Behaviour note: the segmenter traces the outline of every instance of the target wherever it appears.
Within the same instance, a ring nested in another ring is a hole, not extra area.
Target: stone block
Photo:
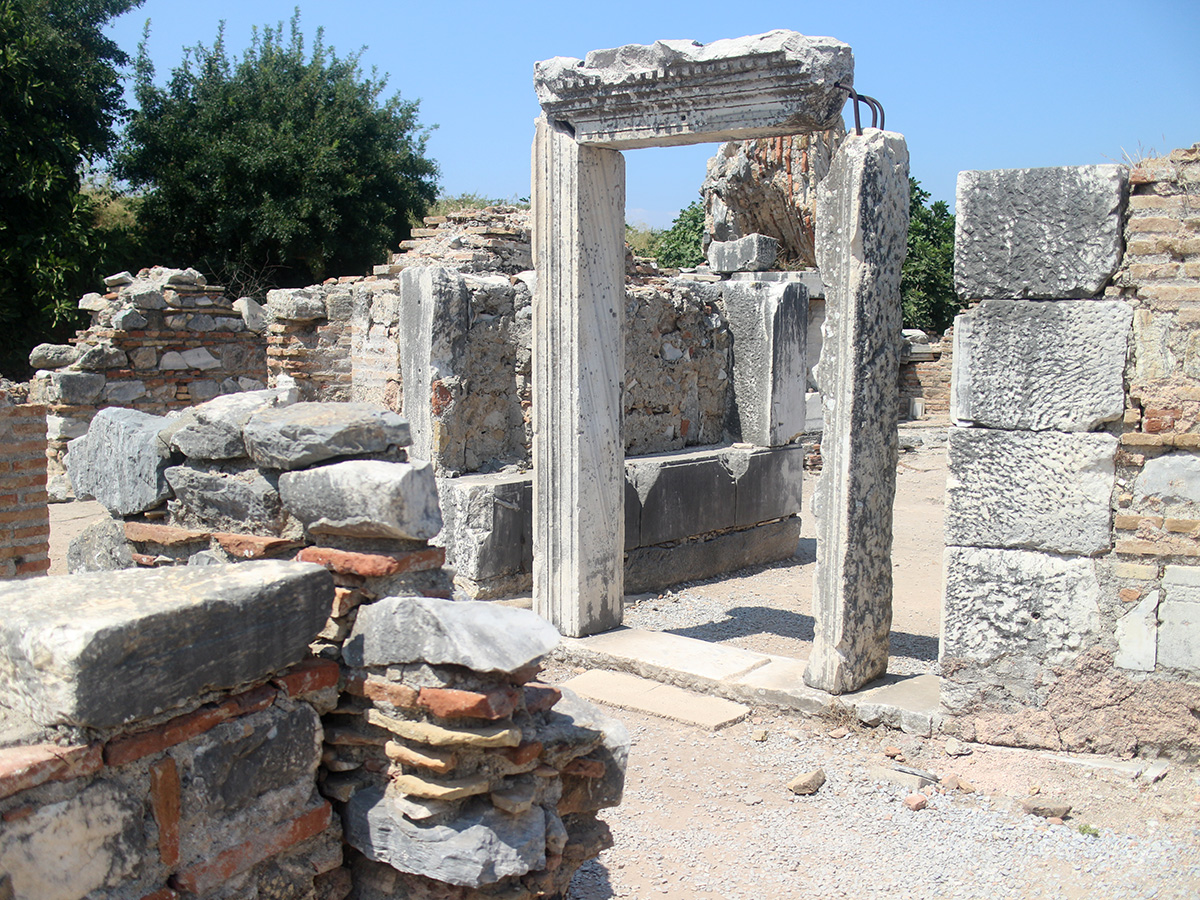
[[[1192,676],[1200,675],[1200,566],[1167,565],[1164,570],[1162,585],[1163,596],[1158,612],[1159,621],[1157,662],[1164,667],[1183,671]]]
[[[709,452],[700,452],[646,457],[627,460],[625,465],[626,477],[638,494],[640,510],[640,544],[653,545],[681,539],[691,535],[727,529],[733,526],[736,512],[736,490],[733,475],[720,458]]]
[[[410,443],[409,424],[397,414],[371,404],[302,402],[284,407],[265,410],[253,416],[242,429],[247,451],[256,464],[264,468],[295,470],[340,457],[387,453]]]
[[[546,831],[544,814],[540,806],[515,814],[502,812],[483,799],[464,803],[455,819],[443,824],[412,822],[381,790],[372,788],[358,791],[347,805],[345,815],[345,840],[369,859],[387,864],[395,869],[455,885],[477,887],[546,867]]]
[[[733,397],[732,430],[740,434],[743,441],[763,446],[777,446],[786,444],[805,431],[805,393],[807,388],[806,349],[809,310],[807,293],[803,285],[796,282],[739,282],[723,284],[725,310],[733,340]]]
[[[1093,560],[1020,550],[970,548],[947,546],[944,559],[945,587],[942,615],[942,657],[968,661],[979,667],[1007,665],[1014,676],[1033,680],[1043,666],[1067,665],[1095,641],[1099,628],[1100,589]]]
[[[619,720],[609,715],[597,705],[582,698],[572,690],[564,689],[561,698],[547,717],[547,726],[551,731],[578,730],[601,735],[599,742],[587,755],[604,766],[604,773],[599,779],[589,779],[585,799],[576,803],[580,810],[587,811],[618,806],[622,799],[631,740],[628,730]],[[548,746],[552,745],[551,735],[540,732],[535,737]]]
[[[729,469],[735,481],[736,498],[734,526],[743,527],[799,515],[802,507],[802,487],[804,456],[803,448],[799,444],[770,448],[729,448],[721,452],[724,464]]]
[[[428,540],[443,528],[432,464],[428,462],[400,463],[375,460],[349,460],[300,471],[283,473],[279,479],[279,491],[284,507],[312,532],[362,537]]]
[[[302,288],[298,289],[276,289],[267,292],[266,315],[274,319],[284,321],[311,322],[326,318],[328,312],[320,288]]]
[[[817,195],[817,260],[826,289],[824,340],[816,376],[823,399],[822,469],[815,491],[818,531],[813,607],[816,622],[813,649],[804,678],[807,685],[837,694],[853,691],[886,672],[892,601],[892,514],[898,453],[898,372],[901,323],[900,271],[906,251],[909,190],[907,146],[900,135],[871,129],[861,136],[849,135],[839,148]],[[804,406],[800,394],[800,428],[804,429]]]
[[[790,31],[778,30],[762,34],[701,44],[691,40],[669,40],[589,52],[584,60],[559,57],[536,63],[533,81],[545,118],[569,124],[580,144],[595,144],[616,149],[687,144],[775,136],[830,129],[839,125],[846,95],[835,83],[853,84],[853,55],[848,45],[829,37],[810,37]]]
[[[35,369],[55,370],[70,365],[75,362],[79,355],[79,349],[73,345],[41,343],[34,347],[29,356],[29,364]]]
[[[124,724],[179,706],[199,694],[257,681],[307,657],[309,643],[324,625],[333,599],[332,577],[319,566],[271,561],[259,561],[219,567],[134,570],[42,578],[0,588],[0,704],[22,711],[43,726],[74,725],[101,728]]]
[[[954,272],[957,291],[965,299],[1010,298],[1086,298],[1100,295],[1120,263],[1123,245],[1123,216],[1128,190],[1128,169],[1120,164],[960,172],[957,186]]]
[[[1157,504],[1156,508],[1170,515],[1185,515],[1200,508],[1200,454],[1173,452],[1147,460],[1134,483],[1134,502],[1143,503],[1147,501]]]
[[[92,523],[70,542],[67,557],[68,572],[75,574],[132,568],[134,563],[123,525],[120,521],[108,518]]]
[[[171,495],[164,473],[171,461],[158,439],[158,433],[170,420],[131,409],[105,408],[94,417],[87,434],[70,442],[66,465],[76,496],[82,499],[95,498],[114,514],[127,515],[153,508]]]
[[[253,415],[265,410],[290,405],[297,401],[296,389],[284,389],[234,393],[218,397],[190,408],[170,424],[164,436],[169,440],[170,445],[189,458],[215,460],[229,459],[247,456],[242,430]],[[195,383],[190,388],[195,395]]]
[[[1151,590],[1128,612],[1118,619],[1115,628],[1117,650],[1114,656],[1114,665],[1123,669],[1150,672],[1155,670],[1157,658],[1159,590]]]
[[[438,480],[437,484],[443,520],[443,529],[431,541],[446,548],[447,565],[460,576],[477,581],[530,571],[524,564],[525,557],[532,554],[532,507],[531,498],[532,474],[512,475],[476,475]]]
[[[121,310],[113,315],[113,325],[114,329],[122,331],[130,331],[139,330],[145,328],[148,323],[148,319],[134,308],[126,308]]]
[[[30,402],[50,404],[79,405],[89,405],[98,400],[106,383],[104,374],[72,371],[59,371],[47,372],[43,371],[38,373],[31,389]]]
[[[102,342],[94,344],[80,344],[80,355],[76,362],[78,368],[88,371],[102,371],[112,368],[120,368],[128,365],[128,359],[125,353],[119,349],[106,342]]]
[[[60,416],[48,413],[46,417],[47,425],[47,439],[52,440],[69,440],[82,436],[88,431],[89,420],[67,416]]]
[[[987,300],[955,318],[951,415],[959,424],[1024,430],[1090,431],[1106,422],[1119,420],[1124,411],[1124,371],[1133,315],[1130,305],[1119,301],[1070,301],[1048,302],[1001,300]]]
[[[146,396],[147,392],[144,382],[140,380],[109,381],[102,394],[102,402],[106,404],[127,404]]]
[[[1041,550],[1090,556],[1110,549],[1112,537],[1111,497],[1115,481],[1116,438],[1107,434],[1074,434],[951,428],[948,445],[950,478],[947,487],[944,528],[946,545]]]
[[[750,234],[736,240],[711,242],[707,250],[707,260],[712,271],[719,273],[750,272],[763,272],[770,269],[775,263],[779,248],[779,241],[767,235],[759,234]]]
[[[268,323],[267,317],[264,307],[250,297],[242,297],[235,301],[232,306],[233,310],[240,314],[246,329],[255,333],[261,333],[266,330]]]
[[[283,509],[276,485],[262,473],[252,468],[241,471],[226,471],[218,468],[206,469],[196,464],[169,467],[164,474],[176,498],[172,510],[184,524],[213,530],[279,533],[284,521]]]
[[[560,635],[548,622],[530,611],[478,601],[450,601],[427,597],[389,597],[359,609],[354,628],[343,649],[343,659],[351,666],[391,665],[423,661],[433,664],[458,665],[481,672],[513,672],[542,657],[557,645]]]

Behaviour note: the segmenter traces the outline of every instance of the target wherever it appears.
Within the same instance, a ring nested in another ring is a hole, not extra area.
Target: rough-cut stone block
[[[34,347],[29,356],[29,363],[35,369],[43,369],[50,370],[57,369],[73,364],[79,356],[80,352],[78,346],[42,343]]]
[[[246,329],[255,333],[261,333],[266,330],[268,323],[267,313],[264,307],[252,298],[248,297],[243,297],[233,302],[232,309],[241,315]]]
[[[541,806],[516,814],[503,813],[484,800],[466,803],[453,820],[445,824],[414,823],[380,790],[372,788],[356,792],[347,806],[345,816],[345,840],[370,859],[385,863],[402,872],[409,872],[451,884],[478,887],[544,867],[546,863],[546,834],[545,819]]]
[[[589,52],[584,60],[558,57],[535,64],[534,85],[546,119],[569,123],[578,142],[622,149],[733,140],[825,130],[840,124],[840,113],[847,96],[835,83],[853,84],[853,56],[849,46],[832,38],[805,36],[792,31],[780,30],[704,44],[686,40],[658,41],[651,45],[631,45]]]
[[[391,448],[406,447],[411,441],[409,424],[397,414],[369,404],[304,402],[284,407],[269,409],[255,415],[244,425],[243,434],[249,455],[260,467],[288,470],[304,468],[329,459],[387,452]]]
[[[807,387],[806,347],[808,319],[808,298],[804,286],[797,282],[739,282],[723,284],[726,313],[733,338],[733,380],[734,408],[731,427],[740,434],[743,441],[763,446],[785,445],[805,431],[805,394]]]
[[[443,522],[443,530],[431,540],[446,549],[448,565],[460,576],[476,581],[516,574],[526,569],[523,562],[532,552],[532,474],[512,475],[476,475],[438,480],[438,489]]]
[[[285,321],[309,322],[327,318],[326,304],[319,289],[301,288],[299,289],[276,289],[267,292],[266,316]]]
[[[1172,515],[1189,513],[1200,509],[1200,454],[1175,452],[1166,454],[1146,461],[1134,484],[1134,498],[1140,503],[1148,500],[1160,504],[1160,509]]]
[[[44,578],[0,587],[0,704],[23,711],[40,724],[107,727],[133,721],[179,705],[207,690],[223,689],[258,680],[306,657],[308,644],[325,623],[333,596],[332,577],[318,566],[264,560],[222,567],[139,570]]]
[[[736,489],[733,475],[720,458],[708,451],[626,460],[626,477],[637,492],[640,510],[640,543],[644,545],[660,544],[698,534],[726,529],[733,526],[736,509]]]
[[[817,564],[814,579],[815,638],[805,677],[806,684],[835,694],[854,690],[886,672],[892,601],[892,513],[898,452],[897,426],[899,399],[897,376],[901,324],[900,269],[906,252],[909,189],[907,148],[901,135],[871,130],[845,139],[818,191],[816,251],[826,294],[825,340],[816,374],[823,400],[822,470],[813,499],[818,518]]]
[[[712,271],[720,273],[749,272],[762,272],[770,269],[775,263],[779,248],[779,241],[767,235],[759,234],[750,234],[738,239],[729,241],[713,241],[709,246],[707,252],[707,261]]]
[[[87,434],[70,442],[67,458],[67,469],[77,497],[81,499],[96,499],[112,513],[126,515],[153,508],[171,495],[164,471],[170,464],[169,455],[158,440],[158,432],[168,423],[168,419],[129,409],[105,408],[95,416]]]
[[[625,726],[600,708],[569,689],[563,689],[561,698],[547,718],[549,732],[582,729],[586,732],[601,735],[599,742],[588,754],[590,760],[603,765],[603,774],[597,779],[590,779],[573,800],[576,811],[590,811],[619,805],[622,799],[629,752],[631,748],[631,738]],[[542,732],[537,737],[548,745],[552,743],[551,734]],[[564,784],[564,794],[570,790],[570,785]]]
[[[1115,477],[1116,438],[1107,434],[1066,434],[1055,432],[1023,432],[954,428],[949,433],[949,470],[945,514],[945,537],[946,545],[1046,550],[1051,552],[1093,555],[1107,550],[1111,545],[1111,500]]]
[[[73,574],[133,568],[134,563],[121,521],[109,518],[94,522],[70,542],[67,555],[68,571]]]
[[[442,526],[435,478],[430,462],[398,463],[375,460],[350,460],[301,471],[283,473],[279,480],[279,491],[284,507],[304,524],[310,532],[366,537],[426,540],[436,535]]]
[[[107,380],[104,374],[72,371],[55,371],[53,372],[40,372],[31,387],[30,402],[40,403],[74,405],[86,405],[98,400]]]
[[[618,152],[578,144],[566,126],[539,118],[533,148],[533,253],[538,274],[533,299],[533,437],[535,528],[533,587],[535,609],[564,632],[576,636],[607,630],[620,622],[623,600],[623,443],[621,435],[621,391],[624,380],[624,160]]]
[[[247,455],[241,430],[253,416],[266,409],[290,405],[296,402],[297,392],[293,389],[244,392],[221,396],[191,408],[168,426],[170,445],[189,458],[217,460],[241,457]]]
[[[559,633],[542,618],[529,611],[477,601],[450,601],[425,597],[390,597],[360,608],[353,631],[343,650],[343,658],[351,666],[389,665],[423,661],[433,664],[457,665],[483,672],[514,672],[552,650],[559,641]]]
[[[966,299],[1003,298],[1085,298],[1099,295],[1120,263],[1123,243],[1122,221],[1128,188],[1128,169],[1121,165],[1083,166],[960,172],[957,186],[954,272],[957,291]]]
[[[1020,550],[951,547],[945,550],[945,590],[942,614],[942,657],[969,661],[982,667],[1002,663],[1010,668],[1024,664],[1026,675],[1045,665],[1068,665],[1094,638],[1099,628],[1099,588],[1094,561]]]
[[[1127,346],[1132,326],[1132,309],[1120,301],[1063,301],[1055,302],[987,300],[955,318],[951,415],[959,424],[1025,430],[1091,431],[1102,423],[1119,419],[1124,411],[1124,374]]]
[[[1159,609],[1158,644],[1157,662],[1165,667],[1184,671],[1193,676],[1200,675],[1200,566],[1167,565],[1165,569],[1162,583],[1163,595]]]
[[[176,497],[171,505],[181,520],[212,530],[267,531],[278,533],[283,523],[283,512],[277,487],[260,472],[252,468],[243,471],[229,472],[218,469],[208,470],[192,464],[166,468],[165,477]]]

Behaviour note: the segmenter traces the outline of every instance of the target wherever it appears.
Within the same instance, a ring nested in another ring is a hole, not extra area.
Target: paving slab
[[[721,698],[708,696],[626,673],[600,670],[592,670],[568,680],[564,685],[587,699],[625,709],[646,713],[712,730],[716,730],[740,721],[748,715],[750,710],[747,706]]]
[[[770,657],[741,649],[667,633],[622,627],[584,638],[564,638],[560,646],[569,659],[580,665],[629,672],[658,681],[696,689],[707,690],[738,678],[769,663]]]
[[[729,682],[722,691],[722,695],[746,702],[775,706],[796,710],[807,715],[824,715],[832,710],[832,695],[820,690],[808,687],[803,681],[803,673],[808,660],[771,656],[767,664]]]
[[[929,736],[935,729],[940,712],[940,680],[937,675],[923,674],[912,676],[900,676],[890,675],[873,682],[875,686],[840,697],[842,703],[853,711],[859,720],[870,726],[882,724],[919,736]]]

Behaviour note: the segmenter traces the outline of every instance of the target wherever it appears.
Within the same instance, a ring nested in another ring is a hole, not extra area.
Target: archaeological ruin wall
[[[0,391],[0,519],[0,579],[23,578],[43,574],[49,569],[49,518],[46,493],[47,461],[44,435],[46,410],[41,405],[14,403],[5,392]]]
[[[1137,165],[969,172],[959,175],[955,278],[963,298],[980,301],[954,324],[954,427],[950,433],[942,649],[944,730],[987,743],[1109,753],[1200,754],[1200,631],[1200,496],[1196,332],[1200,317],[1200,243],[1195,236],[1200,190],[1200,145]]]

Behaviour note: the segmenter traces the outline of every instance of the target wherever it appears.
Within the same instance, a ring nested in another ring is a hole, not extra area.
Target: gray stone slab
[[[777,271],[763,272],[737,272],[729,274],[729,280],[734,281],[800,282],[807,289],[810,300],[823,299],[825,295],[824,286],[818,271],[814,269]],[[810,338],[810,350],[812,342]]]
[[[530,570],[523,564],[526,552],[531,553],[531,500],[527,503],[527,494],[531,494],[532,474],[512,475],[475,475],[438,479],[437,486],[444,527],[431,542],[446,548],[447,564],[457,575],[477,581],[511,575]]]
[[[806,715],[817,716],[830,714],[832,708],[833,698],[830,694],[807,686],[802,679],[808,660],[770,656],[766,664],[727,682],[721,690],[722,695],[755,705],[767,705],[796,710]]]
[[[1122,165],[1083,166],[960,172],[956,192],[955,281],[959,294],[966,299],[1003,298],[1085,298],[1099,295],[1120,263],[1123,244],[1123,215],[1128,189],[1128,169]]]
[[[1134,498],[1139,504],[1148,501],[1169,514],[1186,516],[1200,508],[1200,454],[1184,452],[1171,452],[1146,461],[1134,484]]]
[[[625,475],[638,494],[640,511],[639,545],[653,545],[732,527],[735,521],[736,503],[735,482],[729,469],[717,455],[702,452],[637,458],[626,460]]]
[[[853,84],[853,56],[849,46],[832,38],[806,36],[781,30],[705,44],[686,40],[658,41],[651,45],[631,45],[588,53],[585,60],[558,57],[535,64],[534,83],[545,117],[570,124],[579,143],[596,144],[616,149],[687,144],[821,131],[838,126],[846,95],[835,83]]]
[[[809,309],[807,294],[803,285],[796,282],[739,282],[722,284],[726,314],[733,339],[733,406],[730,427],[743,441],[763,446],[785,445],[805,431],[806,349]]]
[[[1158,643],[1157,662],[1164,667],[1183,671],[1193,676],[1200,675],[1200,566],[1167,565],[1165,569],[1162,583],[1163,595],[1159,610]]]
[[[478,800],[465,803],[456,818],[446,824],[430,824],[411,821],[378,787],[357,791],[347,805],[344,817],[346,841],[372,860],[385,863],[396,869],[455,885],[478,887],[543,868],[546,863],[546,837],[545,818],[541,805],[516,814],[502,812],[486,801]]]
[[[943,660],[954,659],[982,666],[995,666],[997,677],[1004,673],[1014,681],[1030,687],[1043,666],[1067,665],[1094,640],[1100,628],[1099,612],[1100,590],[1094,560],[1021,550],[946,547],[944,562],[945,593],[943,602],[941,652]]]
[[[734,526],[743,527],[800,514],[802,506],[804,452],[801,445],[795,444],[773,448],[745,448],[733,447],[723,451],[723,457],[735,480],[736,500]]]
[[[1137,671],[1152,672],[1156,669],[1159,620],[1159,602],[1161,594],[1159,590],[1150,590],[1127,612],[1116,621],[1115,632],[1117,648],[1113,658],[1114,665],[1119,668]]]
[[[222,567],[134,570],[42,578],[0,586],[0,704],[20,710],[45,727],[64,724],[104,728],[132,722],[181,705],[205,691],[228,689],[259,680],[309,656],[308,644],[324,626],[333,597],[332,576],[320,565],[260,560]]]
[[[277,320],[305,322],[316,321],[328,317],[325,303],[320,288],[302,288],[298,289],[276,289],[267,292],[266,315]]]
[[[213,530],[258,533],[266,532],[278,534],[284,523],[283,509],[276,484],[254,468],[231,472],[220,468],[206,468],[197,463],[168,468],[164,474],[175,495],[171,505],[173,511],[183,524]]]
[[[274,389],[236,393],[221,396],[190,408],[167,428],[169,442],[174,448],[189,458],[215,460],[236,458],[246,456],[246,449],[241,430],[253,416],[267,409],[289,405],[297,401],[297,392],[293,389]]]
[[[824,341],[816,374],[823,401],[822,469],[815,491],[818,532],[813,608],[816,622],[813,648],[805,678],[808,685],[837,694],[855,690],[886,672],[892,601],[892,514],[898,453],[898,336],[901,330],[900,270],[906,251],[909,189],[907,148],[901,135],[868,129],[862,136],[849,135],[840,147],[817,195],[817,260],[826,288]]]
[[[87,434],[70,442],[66,463],[73,488],[78,499],[96,499],[112,513],[126,515],[153,508],[171,495],[164,473],[172,461],[158,439],[158,433],[170,420],[131,409],[105,408],[94,417]]]
[[[779,241],[767,235],[759,234],[750,234],[736,240],[711,242],[707,250],[707,258],[710,269],[718,273],[749,272],[765,272],[775,264],[779,249]]]
[[[458,665],[481,672],[513,672],[544,656],[559,643],[559,635],[552,625],[531,611],[479,601],[451,601],[428,597],[387,597],[375,603],[360,607],[354,627],[343,649],[343,657],[348,664],[358,666],[390,665],[423,661],[433,664]]]
[[[1118,301],[1057,301],[987,300],[955,318],[951,415],[960,424],[974,424],[994,428],[1033,430],[1089,431],[1106,422],[1118,420],[1124,411],[1124,371],[1133,315],[1129,304]]]
[[[284,508],[302,522],[310,532],[362,537],[428,540],[439,532],[443,525],[432,464],[424,461],[398,463],[375,460],[349,460],[300,471],[283,473],[279,479],[279,492]]]
[[[243,434],[249,456],[261,467],[288,470],[300,469],[331,459],[342,457],[385,453],[390,449],[408,446],[411,440],[408,422],[395,413],[370,404],[302,402],[284,407],[268,409],[253,416],[245,425]]]
[[[1116,438],[1107,434],[1073,434],[952,428],[949,433],[948,449],[950,478],[947,486],[944,531],[947,545],[1047,550],[1052,552],[1092,555],[1108,550],[1112,541],[1112,493],[1115,481]]]
[[[768,656],[737,648],[667,633],[647,631],[622,627],[582,639],[564,638],[561,647],[568,658],[583,665],[624,671],[687,688],[706,689],[743,676],[769,662]]]
[[[728,700],[708,696],[626,673],[591,670],[568,680],[562,684],[585,698],[596,702],[657,716],[712,730],[717,730],[740,721],[749,714],[749,707]]]
[[[920,736],[930,736],[940,715],[940,678],[932,673],[913,676],[886,676],[864,689],[842,697],[841,702],[850,709],[860,721],[872,727],[882,725]]]

